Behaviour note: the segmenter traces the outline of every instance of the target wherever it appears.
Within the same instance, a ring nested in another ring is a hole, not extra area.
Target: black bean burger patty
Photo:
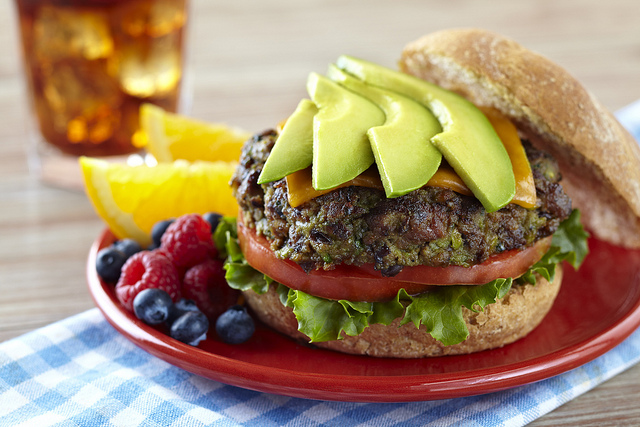
[[[386,198],[382,190],[354,186],[337,189],[294,208],[288,204],[286,179],[262,185],[257,184],[258,177],[277,137],[276,131],[268,131],[255,136],[245,143],[237,170],[232,178],[232,186],[242,212],[243,221],[268,239],[276,255],[280,258],[294,261],[307,271],[314,269],[330,269],[339,264],[372,264],[385,275],[392,276],[400,272],[404,266],[424,265],[435,266],[459,265],[467,266],[482,262],[493,254],[531,245],[536,241],[553,234],[561,221],[571,213],[571,202],[559,183],[561,177],[556,162],[548,155],[525,143],[526,152],[532,167],[537,193],[537,204],[535,209],[530,210],[511,203],[497,212],[487,213],[477,199],[438,187],[424,187],[397,198]]]

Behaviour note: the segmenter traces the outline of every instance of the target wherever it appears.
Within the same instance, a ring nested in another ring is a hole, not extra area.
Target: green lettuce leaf
[[[552,246],[560,248],[559,253],[562,254],[564,260],[570,263],[576,270],[581,265],[588,252],[588,248],[587,239],[590,235],[584,230],[580,220],[580,214],[579,210],[573,210],[569,218],[562,222],[559,228],[553,236]]]
[[[467,339],[469,332],[463,319],[462,306],[477,312],[483,310],[486,305],[495,303],[497,299],[504,297],[511,287],[512,279],[498,279],[481,286],[473,285],[440,287],[433,291],[414,297],[406,309],[406,314],[400,324],[412,322],[418,329],[422,323],[433,337],[445,345],[451,345],[459,343]]]
[[[556,266],[565,260],[577,270],[588,253],[588,248],[587,239],[589,235],[583,228],[580,222],[580,212],[574,209],[568,219],[562,222],[552,238],[552,243],[550,248],[544,256],[523,275],[517,279],[518,283],[528,283],[532,284],[536,283],[535,272],[550,281],[554,278]]]
[[[237,237],[237,224],[235,218],[231,217],[223,217],[218,226],[214,232],[213,239],[221,256],[227,258],[224,265],[225,271],[225,278],[228,284],[231,288],[243,291],[251,289],[260,294],[268,291],[269,287],[273,280],[251,267],[246,260],[240,248]]]
[[[358,335],[363,332],[365,328],[369,326],[368,320],[372,313],[372,303],[352,302],[344,300],[334,301],[312,296],[303,292],[290,289],[288,296],[287,305],[291,306],[298,321],[298,330],[310,338],[311,342],[319,342],[339,339],[342,333],[353,336]]]
[[[412,323],[417,327],[424,325],[427,332],[445,345],[454,345],[465,340],[469,333],[462,316],[462,307],[479,312],[488,305],[505,296],[512,286],[513,279],[497,279],[484,285],[476,286],[451,285],[416,296],[410,296],[402,288],[393,300],[385,302],[353,302],[345,300],[334,301],[316,297],[278,284],[276,289],[282,304],[291,307],[299,323],[299,330],[310,338],[311,342],[317,342],[340,339],[345,335],[354,336],[360,334],[369,325],[378,323],[388,325],[396,319],[401,319],[400,324]],[[567,261],[577,269],[588,253],[587,235],[579,221],[579,212],[575,209],[568,219],[563,222],[553,237],[551,246],[547,253],[522,276],[516,279],[516,283],[535,283],[535,273],[549,280],[553,279],[557,264]],[[237,231],[233,219],[224,219],[229,222],[221,223],[214,235],[216,243],[223,246],[227,260],[225,264],[227,282],[233,289],[250,290],[264,294],[275,281],[251,268],[240,251],[237,241]]]
[[[213,231],[213,240],[221,258],[226,258],[229,254],[228,249],[228,245],[237,245],[237,222],[235,217],[226,216],[221,218],[216,229]]]

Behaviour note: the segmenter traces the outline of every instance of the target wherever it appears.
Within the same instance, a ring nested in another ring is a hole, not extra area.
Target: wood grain
[[[233,2],[193,0],[189,34],[188,85],[193,96],[185,111],[193,117],[235,125],[259,132],[286,117],[305,94],[305,80],[310,71],[324,72],[328,64],[345,52],[393,67],[404,44],[428,32],[449,27],[482,27],[503,33],[560,63],[586,85],[612,111],[640,98],[640,8],[635,0],[541,0],[480,2],[469,0],[436,1],[408,0],[397,2],[378,0],[360,2],[353,0],[271,1],[245,0]],[[0,2],[0,196],[0,342],[93,307],[85,285],[85,261],[90,244],[103,227],[83,193],[45,186],[29,173],[26,156],[28,117],[13,1]],[[537,426],[580,425],[640,425],[640,366],[635,367],[532,423]]]

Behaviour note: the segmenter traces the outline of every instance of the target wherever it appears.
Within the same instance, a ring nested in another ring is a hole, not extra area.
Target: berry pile
[[[228,286],[224,277],[223,261],[218,258],[218,251],[213,242],[212,235],[221,218],[219,214],[211,213],[203,215],[191,214],[174,219],[162,221],[154,225],[151,235],[153,244],[144,251],[134,240],[126,239],[117,241],[98,252],[96,263],[97,273],[105,283],[115,284],[115,294],[122,306],[148,325],[166,325],[168,334],[179,341],[195,345],[205,338],[211,322],[216,322],[216,331],[220,339],[226,343],[237,344],[247,341],[252,335],[255,329],[253,321],[244,307],[237,305],[239,293]]]

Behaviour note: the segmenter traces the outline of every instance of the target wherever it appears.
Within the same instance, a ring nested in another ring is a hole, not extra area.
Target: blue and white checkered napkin
[[[550,379],[506,391],[479,396],[437,401],[406,403],[362,403],[328,402],[286,397],[246,390],[196,376],[150,355],[130,342],[109,325],[96,308],[0,344],[0,426],[233,426],[244,425],[267,426],[293,425],[298,426],[340,426],[351,425],[398,426],[425,425],[440,426],[461,424],[471,426],[525,425],[640,361],[640,329],[613,350],[580,368]]]
[[[621,372],[640,361],[640,330],[636,331],[619,346],[584,366],[547,380],[501,392],[478,396],[438,401],[379,404],[316,401],[257,392],[226,385],[194,375],[152,356],[134,345],[111,327],[96,308],[0,344],[0,426],[15,426],[229,426],[246,425],[265,426],[274,425],[335,426],[353,425],[398,426],[422,425],[439,426],[461,424],[475,426],[524,425],[545,414]],[[640,141],[640,101],[619,112],[619,118]]]

